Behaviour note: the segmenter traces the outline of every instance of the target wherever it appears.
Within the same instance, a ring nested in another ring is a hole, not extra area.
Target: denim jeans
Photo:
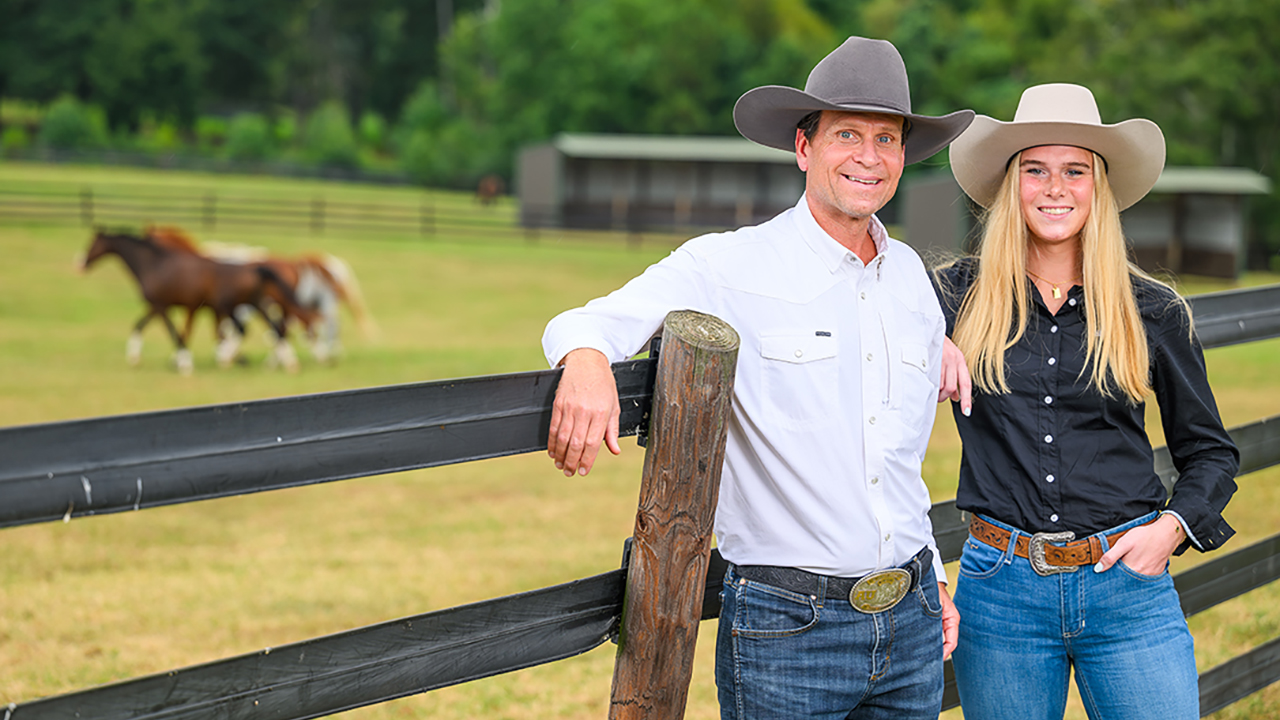
[[[854,609],[847,599],[805,595],[739,578],[731,564],[724,580],[716,659],[716,678],[722,720],[759,720],[767,718],[936,719],[940,710],[943,685],[941,611],[936,578],[930,566],[915,589],[889,610],[870,615]]]
[[[1033,571],[1028,560],[1013,555],[1013,541],[1004,552],[970,537],[964,546],[954,600],[961,614],[959,644],[952,658],[965,720],[1062,720],[1070,671],[1074,667],[1078,689],[1089,717],[1094,720],[1195,719],[1199,716],[1198,680],[1192,640],[1167,568],[1158,576],[1141,575],[1120,562],[1102,574],[1090,567],[1043,577]],[[1154,513],[1104,532],[1108,534],[1149,521]],[[984,516],[985,520],[1021,536],[1026,533]]]

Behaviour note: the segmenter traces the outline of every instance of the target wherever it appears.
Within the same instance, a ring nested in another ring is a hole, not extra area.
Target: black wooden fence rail
[[[452,463],[544,449],[558,370],[380,388],[0,429],[0,527],[141,508]],[[75,717],[164,719],[246,717],[292,720],[315,717],[569,657],[598,647],[614,632],[621,613],[625,571],[620,569],[558,586],[393,621],[193,667],[9,706],[2,720]],[[1280,534],[1181,573],[1174,580],[1188,616],[1280,578]],[[1215,347],[1280,335],[1280,286],[1192,297],[1205,347]],[[1280,637],[1200,675],[1202,716],[1280,679]],[[622,434],[636,434],[644,425],[652,390],[653,360],[636,360],[614,365],[623,412]],[[1242,455],[1241,475],[1280,464],[1280,416],[1231,429]],[[941,555],[947,562],[958,559],[965,532],[962,517],[951,501],[936,504],[931,512]],[[703,618],[716,617],[723,560],[716,554],[707,574]],[[1173,472],[1166,453],[1157,453],[1157,469],[1168,482]],[[948,664],[947,708],[956,702]]]

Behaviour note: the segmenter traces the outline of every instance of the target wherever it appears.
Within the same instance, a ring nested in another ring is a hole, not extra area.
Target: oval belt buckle
[[[906,596],[911,584],[911,574],[902,568],[894,568],[869,574],[857,582],[849,593],[850,604],[856,609],[865,613],[877,613],[893,607]]]

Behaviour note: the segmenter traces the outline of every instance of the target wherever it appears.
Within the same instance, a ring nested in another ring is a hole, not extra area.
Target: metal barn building
[[[562,134],[545,144],[526,147],[520,154],[516,173],[521,223],[526,227],[598,228],[637,231],[704,227],[729,228],[761,222],[794,205],[804,190],[804,174],[797,168],[794,153],[763,147],[742,138],[576,134]]]

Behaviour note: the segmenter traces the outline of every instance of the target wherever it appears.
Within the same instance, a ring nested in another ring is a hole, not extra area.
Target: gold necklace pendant
[[[1061,299],[1061,293],[1057,285],[1052,285],[1052,295],[1054,299]]]

